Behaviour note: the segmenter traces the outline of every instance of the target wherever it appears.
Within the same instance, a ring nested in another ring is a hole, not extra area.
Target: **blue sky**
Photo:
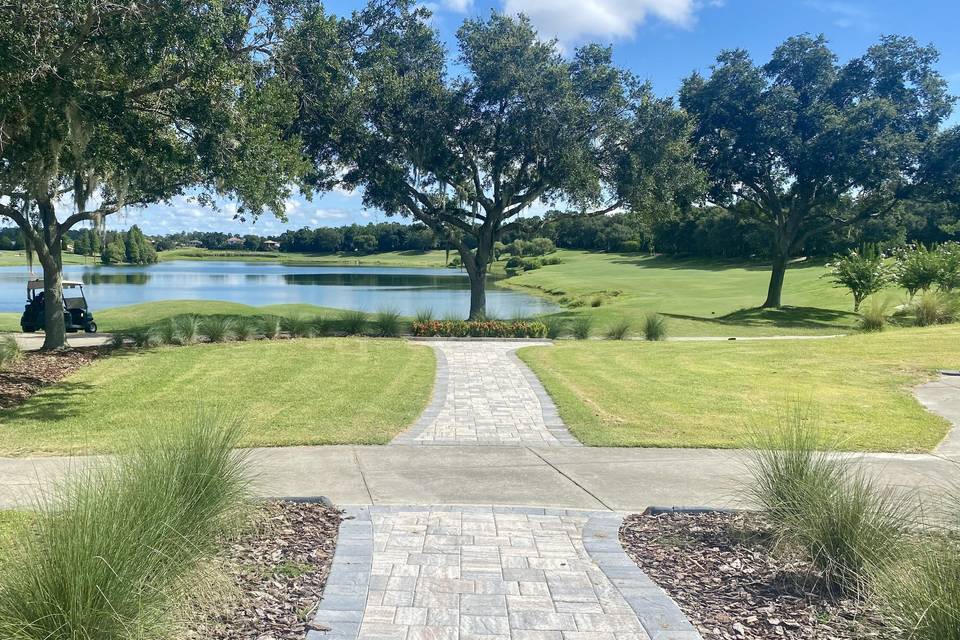
[[[454,32],[465,16],[485,15],[492,9],[528,14],[545,37],[557,37],[566,51],[590,40],[613,44],[617,63],[650,80],[659,94],[675,94],[683,78],[695,70],[706,72],[719,51],[728,48],[746,48],[757,61],[766,61],[774,48],[788,36],[802,33],[825,34],[842,60],[858,56],[882,34],[911,35],[922,43],[933,43],[941,50],[940,72],[949,80],[953,94],[960,94],[960,40],[955,33],[960,20],[960,3],[956,0],[739,0],[431,0],[425,4],[434,11],[434,23],[452,49]],[[186,200],[117,215],[107,222],[110,228],[123,228],[137,223],[149,234],[188,230],[218,230],[237,233],[277,234],[288,228],[326,226],[387,220],[380,211],[364,211],[359,194],[333,192],[307,201],[299,196],[289,200],[286,223],[267,215],[254,224],[233,222],[227,202],[221,212],[212,212]],[[325,4],[332,13],[346,13],[359,6],[359,2],[330,0]],[[952,122],[960,122],[959,113]]]

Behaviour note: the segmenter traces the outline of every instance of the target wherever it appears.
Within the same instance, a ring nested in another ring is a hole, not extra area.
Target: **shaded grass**
[[[591,446],[743,447],[749,444],[751,424],[775,424],[779,407],[792,400],[809,401],[821,416],[823,433],[844,450],[927,452],[937,445],[948,429],[947,421],[926,411],[911,395],[912,386],[932,378],[938,368],[960,368],[960,325],[922,329],[908,329],[814,341],[711,342],[707,343],[645,342],[561,342],[550,348],[525,347],[518,354],[534,369],[557,404],[563,418],[580,440]]]
[[[232,408],[247,418],[248,428],[240,444],[247,446],[362,443],[383,445],[412,423],[426,405],[432,388],[435,364],[430,348],[392,340],[334,339],[263,341],[155,349],[147,352],[131,352],[98,361],[35,396],[16,409],[0,411],[0,455],[112,452],[136,434],[136,425],[147,423],[160,410],[172,420],[189,416],[198,397],[211,392],[230,401]]]

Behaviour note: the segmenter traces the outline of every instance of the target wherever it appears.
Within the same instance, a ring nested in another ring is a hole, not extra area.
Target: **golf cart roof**
[[[44,284],[42,279],[32,279],[34,280],[29,280],[27,286],[28,290],[44,289]],[[72,288],[82,286],[82,281],[67,280],[63,280],[61,285],[65,288]]]

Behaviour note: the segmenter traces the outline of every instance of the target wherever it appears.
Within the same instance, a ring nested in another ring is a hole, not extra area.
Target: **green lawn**
[[[0,267],[19,266],[27,266],[27,261],[25,251],[7,250],[0,250]],[[63,252],[63,258],[64,264],[76,265],[77,264],[94,264],[98,262],[91,257],[80,256],[67,252]],[[34,257],[33,268],[36,273],[41,273],[42,269],[36,257]]]
[[[330,339],[265,341],[157,349],[101,359],[40,393],[18,408],[0,412],[0,455],[113,452],[142,429],[155,429],[190,418],[200,400],[243,416],[250,428],[242,443],[246,446],[358,443],[385,443],[413,423],[426,405],[431,392],[435,368],[434,356],[429,348],[396,340]]]
[[[949,423],[923,409],[911,395],[911,387],[934,376],[938,368],[960,368],[960,325],[931,328],[892,330],[879,334],[813,341],[705,342],[561,342],[552,347],[526,348],[519,354],[539,376],[575,435],[585,444],[598,446],[711,447],[742,447],[748,443],[751,430],[771,427],[797,401],[819,415],[823,429],[841,448],[853,450],[912,452],[932,450],[945,435]]]
[[[678,259],[627,254],[592,253],[579,251],[558,251],[562,264],[546,266],[508,279],[502,284],[548,296],[563,305],[567,316],[589,314],[595,318],[598,332],[626,317],[638,326],[646,313],[653,311],[669,316],[669,329],[672,335],[713,335],[734,336],[790,334],[830,334],[850,331],[857,317],[852,312],[852,299],[845,291],[835,288],[822,276],[826,271],[822,264],[795,264],[788,270],[784,292],[785,309],[764,311],[755,308],[764,300],[769,278],[769,265]],[[591,307],[595,300],[601,302],[599,307]]]

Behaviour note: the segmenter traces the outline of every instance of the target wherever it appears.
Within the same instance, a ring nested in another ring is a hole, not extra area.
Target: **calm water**
[[[65,278],[84,281],[84,291],[92,310],[157,300],[182,299],[222,300],[258,306],[287,303],[306,303],[322,306],[374,312],[381,309],[394,309],[405,315],[413,315],[420,309],[432,309],[435,316],[454,315],[465,317],[469,309],[469,282],[465,273],[450,269],[432,269],[344,266],[293,266],[274,264],[231,262],[171,261],[148,266],[69,265],[65,267]],[[537,314],[555,311],[556,307],[545,300],[519,292],[497,288],[490,282],[487,292],[488,312],[500,317]],[[27,273],[27,267],[1,267],[0,272],[0,311],[23,311]]]

